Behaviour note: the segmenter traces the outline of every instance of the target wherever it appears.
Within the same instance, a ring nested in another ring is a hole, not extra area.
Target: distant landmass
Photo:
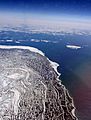
[[[0,120],[77,120],[76,116],[75,115],[75,109],[73,101],[64,85],[62,85],[60,80],[59,78],[60,74],[57,71],[58,64],[49,60],[41,51],[37,49],[32,47],[18,46],[0,46]]]

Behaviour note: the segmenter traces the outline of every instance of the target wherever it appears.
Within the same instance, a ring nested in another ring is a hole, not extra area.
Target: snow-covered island
[[[76,45],[66,45],[67,48],[74,49],[81,49],[83,47]]]
[[[75,109],[73,101],[64,85],[63,86],[61,82],[59,79],[60,73],[57,72],[57,70],[58,64],[49,60],[44,54],[43,52],[37,49],[32,47],[20,46],[0,46],[0,120],[69,120],[77,120],[76,116],[75,115]]]

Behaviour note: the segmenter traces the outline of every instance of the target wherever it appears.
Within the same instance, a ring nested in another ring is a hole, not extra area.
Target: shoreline
[[[20,49],[29,50],[29,51],[37,53],[43,56],[45,56],[45,54],[40,50],[36,48],[28,46],[18,46],[4,45],[0,45],[0,49]],[[61,80],[59,78],[61,74],[62,73],[59,73],[57,69],[59,65],[59,64],[50,60],[50,59],[46,57],[47,59],[50,63],[50,64],[55,71],[58,75],[57,80],[58,80],[60,85],[64,86],[65,92],[67,90],[68,94],[69,93],[67,89],[66,88],[62,83],[61,85]],[[77,120],[79,119],[75,116],[75,114],[76,106],[75,108],[74,103],[72,96],[71,99],[72,97],[72,104],[74,108],[72,111],[73,116],[76,117]]]
[[[4,45],[0,45],[0,49],[22,49],[31,50],[29,51],[37,53],[43,56],[45,56],[45,54],[40,50],[36,48],[28,46],[18,46]],[[58,75],[58,79],[61,74],[57,71],[57,66],[58,68],[59,64],[50,60],[46,57],[47,59],[50,63],[52,67],[56,72]]]

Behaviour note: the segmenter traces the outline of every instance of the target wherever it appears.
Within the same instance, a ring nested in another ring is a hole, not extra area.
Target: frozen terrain
[[[75,109],[74,105],[73,100],[70,96],[66,88],[62,85],[60,80],[58,78],[60,74],[57,72],[57,68],[58,64],[49,60],[49,59],[45,57],[43,53],[39,50],[35,48],[30,47],[18,46],[0,46],[0,120],[77,120],[77,119],[74,114]]]

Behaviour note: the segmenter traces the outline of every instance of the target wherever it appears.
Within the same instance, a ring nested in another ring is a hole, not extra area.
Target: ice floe
[[[74,49],[81,49],[83,47],[76,45],[66,45],[67,48]]]

